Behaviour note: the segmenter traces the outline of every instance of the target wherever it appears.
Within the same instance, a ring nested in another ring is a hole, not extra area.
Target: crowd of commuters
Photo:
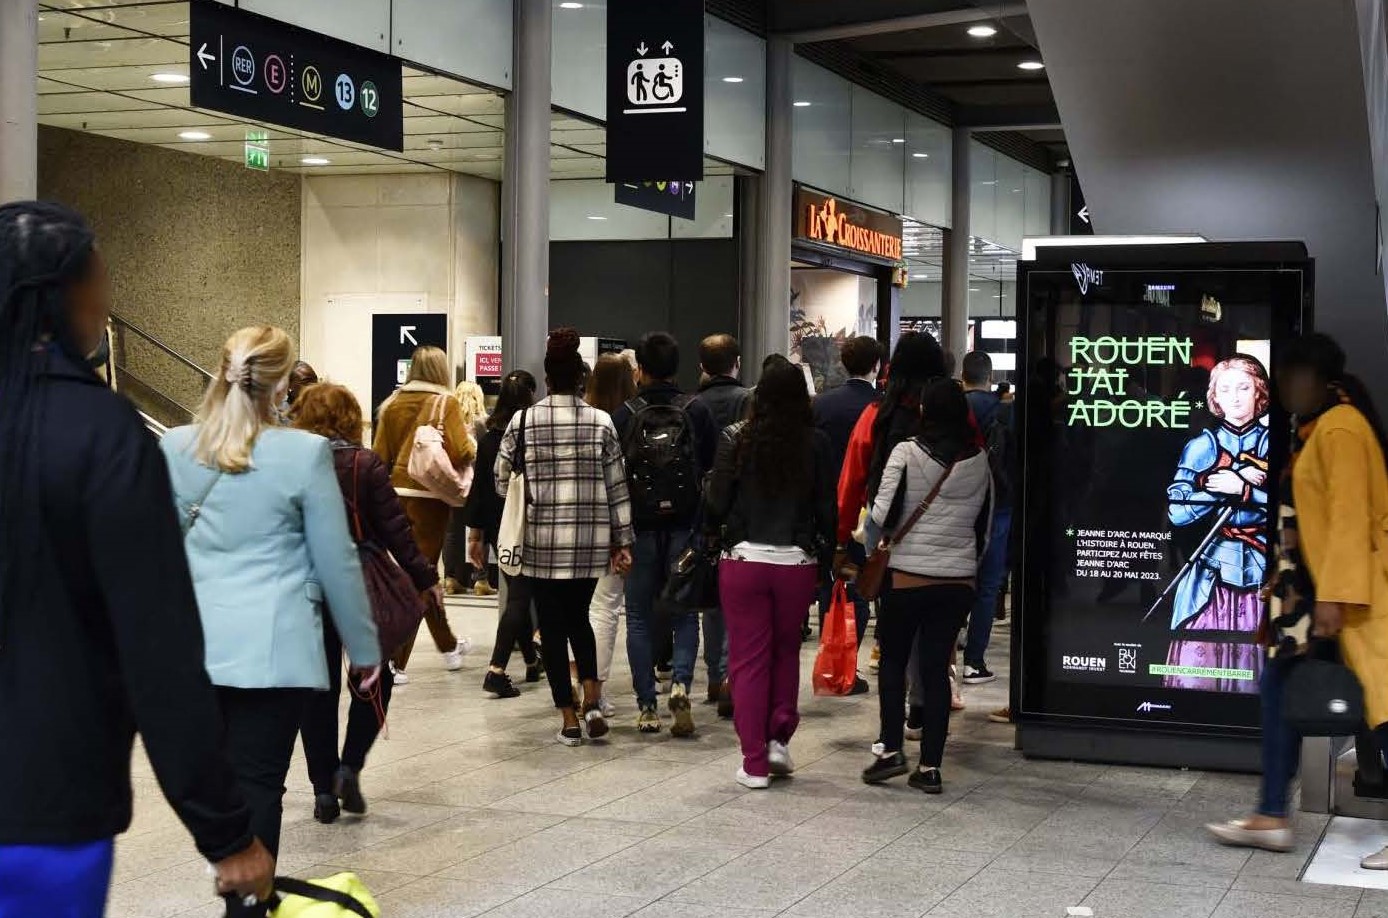
[[[942,794],[950,711],[962,707],[959,686],[989,681],[988,640],[1007,575],[1011,511],[1019,483],[1010,392],[995,390],[986,353],[953,360],[930,335],[903,334],[889,358],[871,337],[842,342],[846,385],[812,398],[803,368],[778,354],[765,359],[754,389],[743,386],[739,342],[723,333],[700,342],[698,392],[679,388],[680,345],[663,331],[646,335],[633,352],[584,363],[573,328],[548,334],[541,382],[524,369],[504,377],[490,414],[476,387],[455,389],[446,353],[419,347],[403,386],[375,410],[372,448],[362,442],[369,416],[346,387],[320,382],[280,328],[248,327],[229,337],[195,422],[152,440],[135,411],[93,372],[111,307],[106,268],[88,225],[62,206],[27,203],[0,206],[0,684],[12,687],[0,709],[0,737],[26,752],[0,758],[0,914],[100,915],[112,871],[112,839],[131,822],[130,755],[138,731],[162,790],[214,870],[229,916],[265,915],[271,903],[285,783],[296,738],[302,736],[319,822],[367,812],[361,776],[423,621],[448,670],[459,670],[470,643],[450,630],[439,564],[457,591],[498,592],[498,626],[481,689],[498,700],[521,694],[506,670],[518,649],[530,684],[547,677],[563,746],[605,738],[615,711],[612,665],[623,617],[639,734],[661,732],[658,670],[670,669],[670,733],[696,734],[691,694],[702,634],[710,700],[732,717],[743,755],[734,780],[754,790],[792,773],[806,613],[836,579],[851,579],[880,546],[890,548],[875,618],[880,720],[863,781],[873,785],[908,773],[911,788]],[[1289,850],[1288,797],[1300,740],[1282,719],[1289,662],[1309,643],[1333,642],[1364,687],[1371,748],[1388,747],[1388,574],[1378,562],[1388,504],[1382,424],[1335,342],[1313,334],[1288,345],[1278,362],[1279,392],[1296,425],[1280,523],[1279,577],[1270,623],[1278,655],[1264,673],[1263,793],[1255,816],[1209,827],[1223,843]],[[861,645],[873,605],[850,590]],[[684,591],[702,569],[717,589],[696,602]],[[351,695],[340,747],[339,698],[344,682]],[[1388,870],[1388,850],[1366,858],[1364,866]]]

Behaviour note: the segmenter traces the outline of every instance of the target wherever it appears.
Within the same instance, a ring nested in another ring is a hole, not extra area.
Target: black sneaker
[[[543,668],[541,663],[538,661],[532,664],[527,664],[526,671],[525,682],[531,684],[537,683],[541,680],[543,673]]]
[[[867,694],[870,692],[870,686],[868,682],[861,677],[855,677],[855,682],[852,688],[848,694],[852,696]]]
[[[337,797],[332,794],[316,794],[313,815],[314,819],[320,823],[326,825],[334,823],[341,814],[341,808]]]
[[[355,770],[343,765],[334,776],[334,793],[342,801],[342,808],[345,812],[357,815],[364,815],[367,811],[367,804],[362,794],[360,784],[359,775]]]
[[[932,768],[924,770],[916,769],[908,779],[909,786],[926,794],[937,795],[942,793],[942,777],[939,768]]]
[[[506,699],[519,697],[521,693],[514,685],[508,675],[504,673],[497,673],[489,670],[484,678],[483,688],[484,692],[498,699]]]
[[[967,685],[977,685],[991,682],[996,679],[996,675],[987,668],[985,662],[965,663],[962,682]]]
[[[899,751],[889,755],[879,756],[862,774],[863,782],[869,784],[877,784],[907,773],[910,769],[903,754]]]

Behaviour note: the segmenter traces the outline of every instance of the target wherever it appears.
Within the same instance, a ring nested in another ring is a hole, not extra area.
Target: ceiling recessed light
[[[1021,62],[1017,65],[1019,69],[1026,71],[1038,71],[1044,69],[1044,65],[1042,62],[1034,60],[1027,60]]]
[[[893,138],[891,143],[896,144],[903,144],[906,142],[904,138]]]
[[[166,72],[151,74],[151,79],[157,83],[168,84],[184,84],[189,82],[190,78],[186,75],[180,73]]]
[[[600,215],[588,215],[587,218],[588,220],[597,221],[604,221],[608,220],[608,217]]]
[[[809,107],[813,104],[809,101],[795,101],[792,106],[801,108],[805,107]]]
[[[979,288],[969,288],[969,292],[981,292]]]
[[[330,164],[331,160],[324,157],[311,156],[301,158],[301,164],[309,166],[322,166]]]
[[[189,130],[178,133],[178,138],[189,141],[205,141],[211,139],[211,135],[203,131]]]
[[[929,157],[929,153],[920,152],[916,152],[911,155],[915,158],[924,159]]]
[[[989,38],[995,36],[998,30],[994,27],[990,25],[976,25],[966,30],[969,35],[976,38]]]
[[[561,9],[574,10],[583,9],[584,4],[580,2],[572,2],[572,0],[568,0],[568,2],[561,2],[559,5]]]
[[[737,76],[728,76],[723,78],[723,82],[733,84],[739,84],[744,82],[744,78]]]

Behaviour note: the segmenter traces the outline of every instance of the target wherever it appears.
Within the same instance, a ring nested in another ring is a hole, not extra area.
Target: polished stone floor
[[[857,778],[876,732],[877,697],[820,699],[804,689],[801,730],[791,748],[800,771],[768,791],[746,792],[732,781],[739,760],[732,726],[696,704],[699,733],[693,740],[638,736],[632,700],[620,696],[617,726],[607,743],[566,750],[552,741],[557,723],[543,686],[528,686],[519,700],[489,700],[479,690],[496,614],[485,606],[458,604],[449,608],[456,627],[480,645],[461,673],[449,675],[423,642],[391,712],[388,740],[380,741],[364,776],[370,815],[324,827],[311,820],[312,799],[300,758],[295,761],[286,802],[281,870],[305,877],[355,870],[378,896],[387,918],[620,918],[851,918],[1066,916],[1069,907],[1087,907],[1097,918],[1388,917],[1388,893],[1296,881],[1326,822],[1322,816],[1298,818],[1296,854],[1275,855],[1219,848],[1202,837],[1202,823],[1241,814],[1255,789],[1250,777],[1023,760],[1012,748],[1012,729],[987,722],[986,713],[1006,702],[1005,680],[965,691],[969,710],[955,716],[945,764],[946,794],[931,799],[904,786],[866,787]],[[121,839],[109,914],[123,918],[218,915],[209,876],[140,757],[136,765],[137,817],[130,833]],[[991,663],[1006,671],[1006,629],[999,628]],[[616,685],[627,681],[621,650]]]

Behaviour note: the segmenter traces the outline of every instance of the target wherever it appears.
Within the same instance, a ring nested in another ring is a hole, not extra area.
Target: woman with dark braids
[[[91,230],[78,214],[56,205],[26,202],[0,206],[0,693],[0,744],[11,753],[0,757],[0,915],[46,915],[97,918],[103,913],[112,864],[113,837],[129,828],[132,812],[130,759],[137,729],[162,789],[205,858],[216,865],[218,890],[236,897],[267,897],[275,863],[253,835],[251,815],[221,745],[216,699],[203,666],[202,633],[163,458],[131,405],[105,387],[86,359],[100,347],[110,309],[109,281]]]
[[[275,407],[284,399],[295,352],[284,330],[264,326],[239,330],[224,344],[218,372],[207,389],[196,425],[170,430],[163,441],[206,640],[205,665],[216,691],[232,766],[250,807],[253,829],[273,854],[278,851],[285,780],[299,728],[312,694],[330,688],[322,616],[329,614],[350,663],[352,682],[369,693],[381,673],[377,635],[328,440],[318,435],[277,426]],[[231,903],[228,915],[264,914]]]
[[[820,579],[827,576],[834,549],[836,463],[829,435],[815,428],[807,385],[800,367],[779,361],[765,370],[755,391],[750,418],[723,431],[705,498],[709,525],[724,551],[719,567],[720,593],[729,639],[729,671],[735,724],[744,757],[735,779],[747,788],[767,788],[771,775],[790,775],[794,767],[787,747],[799,724],[798,706],[801,623]]]

